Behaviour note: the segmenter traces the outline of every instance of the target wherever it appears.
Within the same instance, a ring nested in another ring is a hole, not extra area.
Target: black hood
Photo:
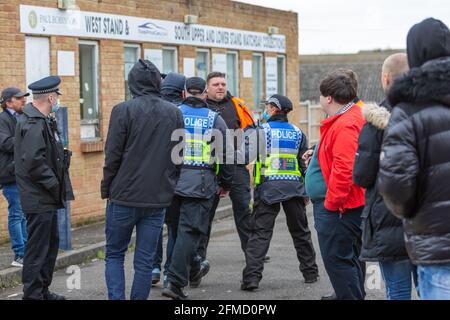
[[[446,25],[442,22],[433,18],[429,18],[413,26],[410,30],[407,37],[407,50],[408,60],[410,68],[421,67],[425,62],[443,57],[450,56],[450,31]]]
[[[162,82],[161,87],[161,94],[163,99],[177,105],[181,104],[183,100],[182,93],[185,84],[186,78],[184,75],[176,73],[170,72],[165,78]]]
[[[186,78],[184,75],[176,73],[171,73],[170,73],[166,76],[162,82],[161,87],[161,91],[174,92],[176,92],[181,93],[184,89]]]
[[[426,103],[435,102],[450,106],[450,57],[432,60],[426,63],[419,68],[413,68],[405,75],[397,79],[393,84],[388,95],[390,104],[394,106],[401,102],[405,102],[419,104],[423,104],[426,108]]]
[[[155,65],[151,62],[147,60],[140,60],[133,66],[128,76],[128,83],[131,93],[134,98],[141,96],[152,94],[160,94],[161,79],[161,75],[159,71]]]

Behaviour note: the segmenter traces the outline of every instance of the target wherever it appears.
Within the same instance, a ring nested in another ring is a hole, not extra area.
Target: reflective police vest
[[[211,150],[210,145],[214,123],[218,115],[217,113],[206,108],[194,108],[190,106],[182,104],[179,107],[182,112],[184,121],[186,142],[185,142],[183,165],[185,166],[197,168],[207,168],[214,169],[214,161],[211,162]]]
[[[258,156],[255,169],[255,184],[258,185],[265,181],[287,180],[290,181],[301,181],[302,177],[299,168],[299,164],[297,159],[303,135],[300,129],[286,122],[271,121],[262,125],[265,134],[266,150],[266,154]],[[261,177],[264,177],[264,181],[261,181]]]

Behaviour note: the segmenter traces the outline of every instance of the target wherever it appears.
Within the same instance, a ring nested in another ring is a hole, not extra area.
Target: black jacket
[[[30,103],[25,106],[23,113],[20,117],[16,127],[15,137],[14,156],[16,179],[20,195],[21,204],[22,208],[25,213],[33,213],[53,211],[64,207],[64,203],[67,193],[66,168],[64,162],[64,150],[56,128],[56,122],[52,122]]]
[[[256,126],[249,126],[242,130],[241,129],[241,119],[240,119],[235,105],[233,101],[233,97],[230,92],[227,91],[227,94],[224,99],[220,101],[215,101],[207,98],[207,103],[210,109],[218,113],[222,118],[225,122],[229,130],[234,130],[234,134],[236,134],[236,137],[234,145],[235,153],[235,164],[242,166],[248,165],[251,161],[250,148],[253,147],[249,145],[249,136],[255,132]],[[239,145],[239,140],[243,142]]]
[[[206,99],[210,109],[214,111],[219,113],[227,125],[228,129],[236,130],[241,128],[241,123],[233,101],[232,100],[232,96],[230,92],[227,92],[227,94],[223,100],[218,102],[210,99]]]
[[[8,111],[5,108],[0,114],[0,184],[7,184],[15,182],[14,163],[14,145],[15,137],[14,139],[15,132],[16,122],[17,124],[16,118]]]
[[[219,174],[217,177],[215,170],[186,167],[182,167],[180,177],[175,192],[179,196],[194,198],[199,198],[208,199],[214,196],[217,192],[220,186],[227,190],[231,189],[235,166],[232,164],[220,164],[220,169]],[[214,130],[212,135],[214,138],[218,134],[222,134],[222,139],[218,139],[212,138],[212,143],[210,143],[211,150],[222,150],[225,152],[229,151],[233,156],[233,146],[226,138],[226,133],[227,127],[224,121],[220,115],[218,115],[215,120],[213,127]],[[189,97],[182,104],[196,108],[208,108],[207,103],[195,97]],[[220,147],[213,145],[217,142],[221,142],[224,144]],[[217,159],[224,159],[221,154],[216,154]]]
[[[255,189],[255,198],[259,198],[265,203],[269,205],[289,200],[295,198],[306,198],[307,196],[304,183],[296,181],[286,181],[282,180],[278,181],[265,181],[261,180],[261,184]],[[305,177],[306,170],[306,166],[301,156],[308,150],[308,141],[306,135],[303,133],[297,158],[299,164],[299,168],[303,178]],[[263,129],[258,129],[258,154],[266,154],[265,134]],[[280,115],[273,115],[269,120],[269,122],[275,121],[280,122],[288,122],[287,115]]]
[[[105,149],[105,161],[101,186],[101,195],[103,199],[108,198],[116,204],[133,207],[149,207],[156,208],[169,207],[179,175],[180,167],[175,165],[171,159],[172,149],[177,145],[179,141],[171,141],[172,133],[177,129],[184,129],[181,111],[175,105],[160,98],[160,89],[161,77],[157,68],[147,60],[147,67],[138,61],[130,72],[128,82],[133,99],[122,103],[114,107],[111,114],[108,134]]]
[[[380,194],[376,183],[379,167],[379,159],[384,132],[389,122],[391,106],[384,100],[382,107],[375,105],[364,105],[363,112],[366,122],[360,133],[353,171],[353,179],[356,184],[366,189],[365,196],[365,206],[362,215],[362,239],[363,237],[360,259],[364,261],[377,261],[400,260],[408,259],[408,255],[406,251],[404,239],[404,233],[402,221],[391,214],[385,204]]]
[[[389,209],[398,217],[403,219],[406,236],[406,247],[414,264],[450,263],[450,154],[449,150],[450,132],[450,57],[429,61],[420,67],[411,69],[407,75],[394,82],[389,94],[390,103],[394,106],[386,137],[382,147],[379,178],[378,179],[380,191]]]

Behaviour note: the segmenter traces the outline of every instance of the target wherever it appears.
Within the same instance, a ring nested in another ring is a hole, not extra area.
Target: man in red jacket
[[[320,143],[318,151],[318,161],[327,187],[327,191],[324,201],[314,203],[314,212],[315,224],[318,235],[320,249],[326,270],[335,291],[337,299],[363,300],[365,296],[364,284],[365,272],[365,265],[358,259],[361,246],[361,216],[364,205],[364,190],[353,183],[352,176],[353,165],[358,144],[358,139],[360,131],[365,122],[360,108],[354,102],[357,92],[352,70],[338,70],[327,75],[320,85],[320,104],[329,117],[321,123],[320,134]]]

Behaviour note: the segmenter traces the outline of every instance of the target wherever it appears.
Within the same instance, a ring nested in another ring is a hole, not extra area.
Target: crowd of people
[[[366,262],[378,262],[385,282],[387,300],[410,300],[414,286],[421,299],[450,299],[450,190],[445,183],[450,176],[450,153],[446,150],[450,136],[450,30],[441,21],[430,18],[414,25],[408,33],[406,53],[397,53],[386,58],[381,71],[381,81],[386,98],[380,105],[366,104],[358,97],[358,76],[350,69],[338,69],[327,74],[318,85],[321,106],[327,117],[321,122],[319,142],[311,148],[304,132],[289,121],[288,115],[294,108],[290,98],[277,94],[267,98],[262,119],[255,120],[245,102],[229,93],[225,74],[213,71],[205,79],[173,73],[164,76],[150,60],[139,60],[129,72],[128,83],[132,98],[117,105],[112,110],[106,142],[101,197],[107,200],[105,276],[109,300],[125,300],[125,256],[135,229],[134,275],[130,299],[147,300],[152,286],[163,279],[163,296],[178,300],[188,299],[185,287],[197,288],[211,268],[207,250],[215,213],[221,199],[230,196],[237,231],[245,261],[240,290],[253,291],[259,288],[277,215],[283,206],[304,283],[318,282],[319,271],[305,207],[311,202],[321,258],[333,289],[323,300],[365,300]],[[16,88],[8,88],[2,91],[0,122],[0,183],[9,205],[9,230],[15,258],[12,265],[23,266],[24,299],[63,300],[63,296],[49,291],[58,248],[57,210],[73,197],[69,177],[70,151],[63,148],[54,116],[59,107],[59,77],[47,77],[29,86],[34,100],[25,106],[26,93]],[[163,227],[166,223],[168,234],[164,268],[163,263]]]

